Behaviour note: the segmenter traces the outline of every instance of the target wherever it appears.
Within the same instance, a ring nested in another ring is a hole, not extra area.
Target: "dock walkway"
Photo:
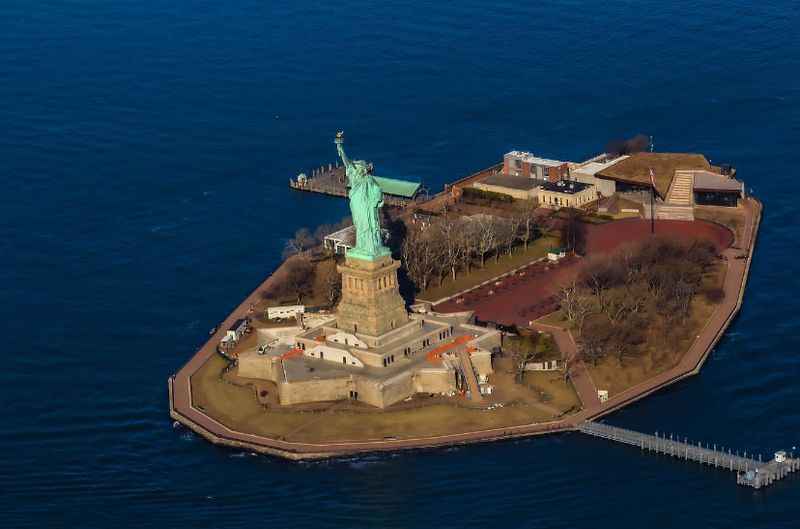
[[[719,468],[737,472],[737,484],[758,488],[769,485],[800,469],[800,459],[785,457],[785,453],[777,453],[775,459],[765,462],[748,457],[746,453],[742,455],[716,446],[689,443],[686,439],[682,441],[672,437],[646,434],[597,422],[584,422],[577,426],[577,430],[585,434],[637,447],[644,450],[700,463]]]
[[[310,175],[299,175],[294,179],[289,178],[289,187],[295,190],[321,194],[331,196],[347,198],[349,187],[345,167],[337,164],[320,165],[320,167],[312,171]],[[427,199],[427,190],[423,193],[416,190],[409,196],[403,196],[396,194],[391,194],[398,188],[397,183],[404,184],[410,183],[392,179],[376,177],[379,183],[383,182],[382,187],[384,192],[383,199],[386,204],[391,206],[404,207]],[[395,184],[392,188],[387,190],[385,182],[391,182]]]

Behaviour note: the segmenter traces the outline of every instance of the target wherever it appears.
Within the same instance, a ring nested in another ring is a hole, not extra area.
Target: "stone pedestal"
[[[343,330],[373,337],[378,337],[403,325],[409,320],[404,302],[399,293],[397,281],[397,273],[400,263],[389,256],[382,256],[372,261],[347,257],[345,264],[337,267],[342,276],[342,293],[341,300],[337,308],[337,317],[338,327]]]

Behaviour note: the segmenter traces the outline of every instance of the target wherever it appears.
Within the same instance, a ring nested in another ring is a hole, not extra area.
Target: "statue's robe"
[[[380,225],[378,214],[383,201],[382,190],[375,180],[370,174],[365,176],[351,179],[351,187],[348,193],[351,212],[356,232],[356,242],[355,249],[373,255],[379,254],[382,248]]]

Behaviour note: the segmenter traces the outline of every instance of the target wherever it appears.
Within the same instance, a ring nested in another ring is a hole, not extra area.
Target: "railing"
[[[781,460],[775,459],[763,463],[760,455],[758,460],[747,456],[746,452],[742,455],[715,445],[690,444],[686,438],[682,441],[671,435],[651,435],[595,422],[583,422],[576,428],[583,433],[636,447],[649,451],[737,472],[737,483],[758,488],[769,485],[800,468],[800,460],[789,457]]]

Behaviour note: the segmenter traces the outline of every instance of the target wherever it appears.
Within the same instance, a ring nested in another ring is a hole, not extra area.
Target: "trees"
[[[283,268],[277,282],[269,289],[261,292],[261,298],[268,300],[273,300],[276,302],[283,302],[284,298],[289,297],[293,298],[297,303],[301,303],[304,296],[308,295],[312,292],[316,268],[307,257],[298,255],[291,257],[284,263]]]
[[[448,275],[455,282],[459,272],[470,273],[475,260],[479,260],[481,268],[485,267],[487,257],[493,252],[497,261],[503,252],[512,255],[514,246],[524,239],[526,243],[535,236],[536,227],[531,208],[528,212],[529,217],[519,213],[507,218],[499,218],[491,215],[481,214],[463,217],[455,213],[444,211],[438,216],[433,215],[428,224],[405,222],[400,230],[392,230],[403,235],[397,249],[409,278],[414,284],[417,290],[425,290],[434,278],[441,284]]]
[[[608,345],[611,339],[611,327],[608,323],[607,319],[598,314],[586,320],[584,327],[580,335],[580,339],[578,343],[578,353],[582,359],[595,365],[607,355]]]
[[[591,303],[588,292],[583,288],[578,286],[577,281],[573,281],[561,289],[558,294],[561,309],[564,316],[576,329],[581,330],[585,319],[591,309]]]
[[[584,358],[595,362],[609,354],[622,363],[627,358],[641,354],[649,338],[658,343],[655,350],[675,350],[690,328],[683,323],[691,316],[692,301],[702,287],[704,274],[716,258],[716,248],[706,241],[686,244],[670,239],[653,238],[637,246],[628,248],[612,256],[589,260],[576,281],[561,289],[560,298],[562,313],[570,322],[580,321],[582,311],[586,310],[583,327],[580,331],[580,351]],[[580,306],[581,291],[590,304],[587,310]]]
[[[485,267],[485,258],[488,253],[496,247],[497,239],[497,223],[495,217],[487,215],[480,215],[475,217],[475,231],[472,233],[476,236],[475,247],[480,258],[481,262],[481,268]]]
[[[295,296],[298,304],[302,302],[303,297],[311,293],[312,289],[315,269],[314,265],[306,258],[300,257],[297,257],[287,262],[287,274],[284,282],[286,294],[291,294]]]
[[[639,351],[646,338],[645,329],[646,322],[642,318],[636,317],[631,317],[621,322],[615,326],[606,347],[611,353],[615,354],[620,365],[627,356],[635,356]]]
[[[519,239],[520,232],[520,228],[522,220],[520,216],[516,214],[512,214],[511,216],[500,221],[498,226],[499,228],[498,232],[500,245],[505,250],[508,255],[512,254],[515,245]],[[499,256],[499,250],[495,253]]]
[[[441,255],[441,246],[434,236],[435,230],[425,229],[418,225],[407,226],[406,236],[401,246],[401,258],[404,263],[409,277],[419,290],[426,290],[431,278],[437,271]]]
[[[324,271],[325,275],[322,279],[321,282],[324,288],[325,300],[329,307],[334,307],[341,297],[341,275],[333,266]]]
[[[307,251],[318,243],[317,239],[315,238],[307,228],[300,228],[295,233],[293,237],[287,241],[284,249],[283,256],[285,258]]]
[[[586,236],[586,229],[585,225],[581,220],[582,213],[578,210],[570,208],[565,208],[566,216],[561,226],[560,239],[560,245],[567,250],[572,251],[578,254],[582,254],[585,252]]]
[[[538,335],[520,335],[509,339],[508,344],[511,354],[514,370],[516,383],[522,383],[524,380],[525,368],[526,364],[534,359],[536,355],[536,348],[538,339]]]
[[[458,243],[460,247],[459,258],[459,266],[465,273],[470,274],[472,262],[477,253],[476,246],[476,242],[478,238],[478,231],[475,223],[465,220],[462,224],[460,232],[458,234]]]
[[[538,226],[536,222],[535,211],[538,205],[532,200],[525,200],[518,204],[515,214],[518,217],[520,225],[520,240],[523,241],[525,250],[527,251],[529,242],[535,238]]]
[[[437,236],[441,239],[442,245],[442,275],[445,275],[449,272],[455,282],[457,269],[462,261],[462,255],[466,250],[462,235],[464,226],[464,222],[461,218],[448,215],[443,217],[437,225],[438,232]]]
[[[645,151],[649,148],[650,142],[648,136],[640,133],[626,140],[618,139],[610,140],[606,145],[605,152],[611,155],[617,156]]]

